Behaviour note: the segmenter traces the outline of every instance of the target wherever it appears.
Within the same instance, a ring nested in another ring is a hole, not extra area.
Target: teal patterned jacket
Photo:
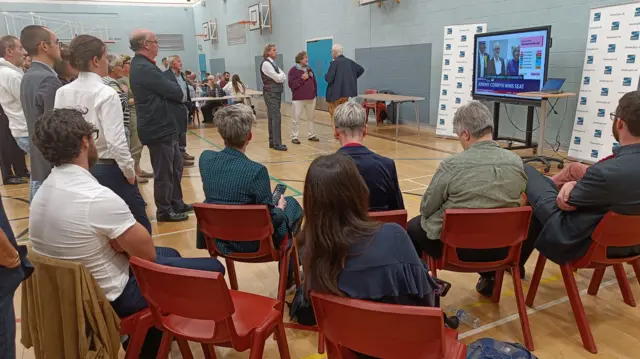
[[[274,243],[278,246],[292,226],[290,224],[297,223],[302,214],[302,210],[299,204],[292,198],[287,200],[286,212],[272,205],[273,195],[270,182],[270,177],[265,166],[251,160],[243,153],[234,149],[227,147],[219,152],[208,150],[204,151],[199,158],[199,165],[205,198],[204,203],[219,204],[263,204],[268,206],[271,213],[272,222],[274,229]],[[254,252],[258,250],[258,242],[233,242],[218,240],[215,245],[224,255],[233,252]],[[202,234],[198,232],[197,248],[205,249],[206,245]]]

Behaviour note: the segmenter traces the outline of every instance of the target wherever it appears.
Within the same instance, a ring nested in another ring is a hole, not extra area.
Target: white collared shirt
[[[110,189],[101,185],[88,171],[78,165],[68,164],[53,168],[50,175],[43,183],[31,202],[29,224],[30,241],[36,253],[58,259],[80,262],[89,270],[110,301],[117,299],[124,289],[129,278],[129,263],[126,254],[115,252],[110,245],[110,240],[118,237],[137,223],[126,203]]]
[[[21,81],[24,74],[23,70],[3,58],[0,58],[0,103],[9,121],[9,126],[11,133],[14,138],[24,137],[28,136],[27,122],[22,107],[20,96],[20,91]]]
[[[84,116],[85,120],[99,130],[99,136],[96,145],[99,159],[111,159],[115,160],[126,178],[133,178],[135,174],[134,161],[131,156],[124,129],[124,117],[120,97],[116,91],[102,82],[102,78],[97,74],[90,72],[80,72],[77,79],[57,90],[55,99],[54,108],[80,108],[88,111]]]
[[[284,71],[278,67],[274,60],[268,57],[261,67],[262,72],[273,80],[278,83],[283,83],[286,81],[287,77]],[[280,72],[279,73],[274,70],[274,66],[278,68]],[[272,64],[275,66],[270,65]]]
[[[495,70],[495,74],[498,75],[502,75],[502,62],[500,58],[494,58]]]

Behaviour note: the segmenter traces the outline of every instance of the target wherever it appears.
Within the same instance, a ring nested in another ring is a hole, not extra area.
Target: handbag
[[[467,348],[467,359],[538,359],[533,354],[521,345],[517,343],[512,343],[504,342],[490,338],[482,338],[470,344]]]

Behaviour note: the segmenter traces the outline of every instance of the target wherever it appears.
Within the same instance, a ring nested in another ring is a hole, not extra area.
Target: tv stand
[[[494,102],[494,116],[493,120],[494,124],[493,133],[493,137],[495,141],[509,141],[508,150],[528,149],[530,148],[534,149],[534,155],[536,152],[537,144],[532,142],[533,127],[534,111],[534,106],[528,106],[525,139],[516,138],[512,137],[499,137],[500,102]],[[525,145],[519,146],[512,146],[513,142],[522,143]]]

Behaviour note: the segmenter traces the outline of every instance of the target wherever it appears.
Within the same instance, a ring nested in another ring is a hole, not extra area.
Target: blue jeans
[[[156,247],[156,263],[172,267],[224,273],[225,270],[222,264],[215,258],[182,258],[177,250],[165,247]],[[135,277],[131,271],[129,280],[122,294],[114,301],[111,304],[118,316],[122,318],[138,312],[148,307],[148,305],[141,293]],[[159,348],[162,336],[162,332],[156,328],[150,328],[145,339],[140,357],[144,359],[148,358],[151,359],[156,358],[157,352]]]
[[[15,140],[19,148],[23,150],[26,154],[30,155],[30,146],[29,137],[27,136],[25,137],[14,137]]]
[[[37,181],[31,180],[30,185],[30,201],[32,201],[37,192],[40,187],[42,183],[41,181]]]

